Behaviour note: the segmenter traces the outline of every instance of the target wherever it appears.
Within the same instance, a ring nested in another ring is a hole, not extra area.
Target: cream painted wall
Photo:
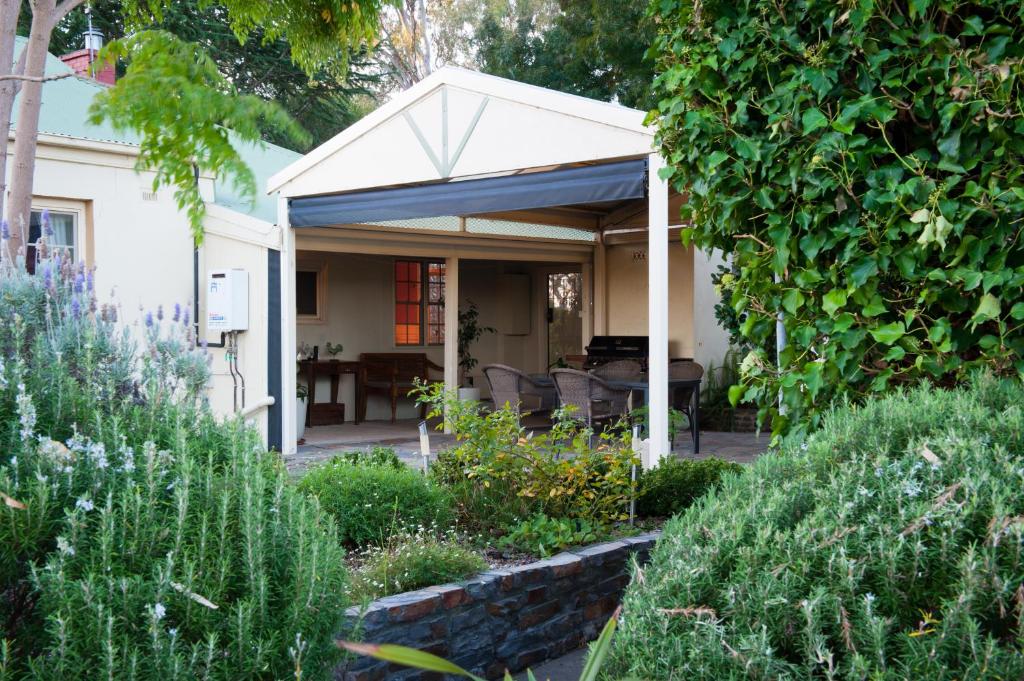
[[[729,347],[729,334],[719,324],[715,317],[714,308],[721,298],[714,288],[711,277],[725,261],[720,251],[707,252],[697,249],[694,253],[694,313],[696,340],[694,359],[704,367],[720,366]]]
[[[460,262],[460,300],[463,308],[469,299],[476,303],[480,312],[480,325],[498,328],[498,333],[484,335],[471,352],[480,362],[473,372],[474,382],[487,397],[486,383],[480,371],[482,365],[498,362],[512,365],[530,372],[543,372],[546,368],[546,327],[545,323],[546,293],[546,272],[560,269],[566,271],[578,270],[579,265],[541,265],[528,263],[465,260]],[[319,345],[322,357],[327,342],[345,345],[340,359],[357,359],[362,352],[425,352],[436,364],[443,365],[443,346],[419,347],[395,346],[393,338],[393,256],[363,255],[300,251],[297,255],[299,269],[327,264],[326,318],[323,322],[299,321],[297,337],[299,344]],[[498,281],[501,274],[525,274],[531,283],[528,302],[531,324],[527,335],[510,335],[502,332],[502,313],[512,301],[502,301]],[[338,399],[346,403],[346,420],[355,419],[354,376],[342,376]],[[370,397],[366,417],[372,420],[390,419],[390,407],[384,398]],[[413,418],[418,414],[410,400],[400,400],[398,418]],[[318,402],[329,399],[329,379],[319,379],[316,390]]]
[[[647,283],[648,279],[647,244],[641,241],[636,243],[611,245],[606,248],[607,331],[609,335],[648,335]],[[669,344],[671,357],[694,357],[696,346],[694,330],[694,266],[693,251],[674,241],[669,248],[670,287]]]
[[[146,312],[162,305],[168,318],[175,303],[190,306],[193,298],[193,244],[186,217],[178,210],[170,188],[152,194],[152,174],[134,171],[137,149],[128,145],[42,138],[37,157],[33,207],[75,211],[79,216],[77,234],[78,257],[97,267],[95,279],[100,303],[111,301],[118,303],[120,321],[138,335]],[[271,224],[210,204],[205,224],[207,232],[201,252],[201,282],[207,268],[242,268],[250,272],[250,330],[240,336],[240,365],[245,375],[249,405],[267,394],[267,246],[280,248],[280,234]],[[223,350],[213,348],[213,379],[208,396],[215,412],[225,415],[232,412],[231,383]],[[206,200],[213,201],[212,178],[200,177],[200,190]],[[253,422],[266,434],[266,411],[254,415]],[[8,164],[8,179],[13,164]]]

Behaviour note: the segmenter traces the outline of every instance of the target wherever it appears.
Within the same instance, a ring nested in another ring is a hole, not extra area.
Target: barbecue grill
[[[648,336],[594,336],[586,348],[587,353],[583,369],[590,370],[616,360],[630,359],[639,361],[645,373],[647,370],[647,363],[649,348]]]

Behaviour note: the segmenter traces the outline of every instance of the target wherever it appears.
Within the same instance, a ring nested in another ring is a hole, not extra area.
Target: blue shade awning
[[[344,224],[359,224],[454,215],[461,216],[497,212],[635,199],[646,196],[647,163],[644,159],[547,171],[470,180],[291,199],[289,205],[289,220],[292,227],[314,227]]]

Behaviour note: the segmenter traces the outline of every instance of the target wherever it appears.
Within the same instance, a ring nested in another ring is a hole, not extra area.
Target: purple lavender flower
[[[164,317],[164,313],[162,305],[158,305],[156,316],[157,320],[159,321],[163,321]]]
[[[191,307],[187,306],[186,307],[183,314],[183,322],[182,320],[183,326],[189,327],[190,322]]]
[[[181,306],[178,302],[174,304],[173,312],[172,321],[176,323],[180,320],[181,314]]]
[[[145,324],[147,328],[152,328],[154,323],[153,314],[151,311],[147,311],[144,318]]]
[[[86,283],[86,290],[91,293],[94,289],[94,271],[95,270],[91,269],[87,272],[85,281]]]
[[[44,287],[48,290],[52,290],[53,281],[52,264],[48,261],[43,263],[43,269],[42,271],[44,283]]]
[[[71,313],[73,318],[77,320],[81,317],[81,305],[79,300],[77,296],[73,296],[71,300]]]
[[[9,224],[7,220],[2,220],[0,223],[0,237],[4,240],[9,240],[11,237],[10,228]]]
[[[48,209],[44,209],[41,216],[42,234],[48,238],[53,237],[54,233],[51,223],[51,217]]]
[[[79,294],[84,292],[85,288],[85,277],[82,272],[78,272],[75,277],[73,287],[74,292]]]

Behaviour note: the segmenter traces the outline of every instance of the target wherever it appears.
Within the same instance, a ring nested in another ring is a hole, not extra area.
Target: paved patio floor
[[[284,459],[290,473],[299,474],[310,466],[329,459],[337,453],[356,450],[367,450],[375,446],[392,447],[404,461],[413,466],[421,466],[418,420],[408,419],[392,424],[386,421],[367,421],[357,425],[351,423],[307,428],[305,432],[305,444],[300,445],[296,454]],[[674,444],[674,453],[681,458],[701,458],[716,456],[741,463],[749,463],[768,448],[769,436],[764,434],[703,431],[701,435],[701,453],[693,455],[693,444],[688,433],[679,434]],[[430,423],[429,434],[432,455],[447,448],[454,442],[454,438],[437,431]]]

